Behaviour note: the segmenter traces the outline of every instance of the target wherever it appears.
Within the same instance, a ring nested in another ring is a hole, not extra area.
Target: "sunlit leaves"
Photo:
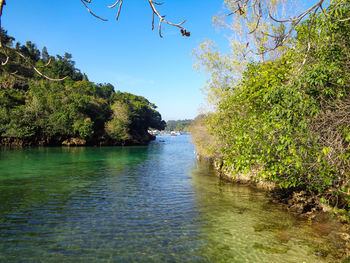
[[[350,123],[350,101],[349,68],[350,54],[349,37],[350,27],[349,20],[345,20],[350,14],[349,3],[336,1],[334,9],[331,5],[326,11],[327,15],[320,13],[301,24],[297,28],[297,33],[289,46],[285,46],[280,54],[262,62],[256,62],[258,57],[250,56],[251,60],[239,60],[239,54],[252,43],[231,41],[232,48],[228,54],[220,54],[212,42],[206,42],[199,49],[197,56],[201,65],[211,74],[208,86],[210,100],[215,106],[215,112],[208,115],[202,123],[207,126],[200,128],[207,132],[206,138],[215,139],[216,144],[208,144],[207,151],[218,158],[224,167],[238,173],[254,172],[255,180],[273,181],[284,187],[302,187],[317,191],[324,191],[331,188],[334,195],[342,195],[347,191],[341,190],[348,181],[350,169],[349,131]],[[279,34],[286,31],[286,26],[263,23],[260,28]],[[267,40],[256,34],[257,46],[262,51],[268,47]],[[196,145],[200,144],[200,152],[205,153],[207,144],[200,141],[201,137],[195,133]],[[246,19],[250,13],[242,7],[243,14],[239,14],[239,19]],[[228,8],[238,8],[234,1],[226,1]],[[254,21],[250,20],[246,26],[250,31],[253,27]],[[234,30],[244,27],[240,24],[228,28]],[[279,1],[270,1],[271,5],[279,4]],[[309,27],[312,19],[313,27]]]

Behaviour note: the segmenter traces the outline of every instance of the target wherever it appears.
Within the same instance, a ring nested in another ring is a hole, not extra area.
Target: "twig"
[[[117,6],[119,2],[118,12],[117,13],[116,20],[120,19],[119,18],[119,17],[123,3],[123,0],[119,0],[117,1],[112,5],[107,7],[110,8],[111,8],[111,9]]]
[[[99,16],[93,13],[89,8],[86,3],[91,3],[91,0],[80,0],[83,4],[89,13],[93,16],[103,21],[109,21],[106,19],[102,18]]]
[[[168,21],[163,18],[166,16],[161,16],[155,7],[155,5],[161,5],[164,3],[159,3],[152,0],[148,0],[148,1],[153,12],[152,29],[154,29],[154,15],[158,16],[159,20],[159,35],[162,39],[161,27],[162,23],[163,22],[169,25],[177,27],[183,30],[181,33],[186,36],[188,36],[190,35],[182,25],[187,21],[185,19],[183,22],[176,24]]]
[[[155,5],[161,5],[164,3],[162,2],[157,2],[152,0],[148,0],[149,3],[152,10],[152,30],[154,30],[154,18],[156,15],[159,19],[159,34],[161,38],[162,36],[162,30],[161,32],[163,22],[169,25],[180,28],[181,30],[181,34],[184,36],[190,36],[190,32],[186,31],[186,30],[182,25],[187,21],[185,20],[178,24],[170,22],[163,18],[166,17],[161,15],[160,14],[156,8]],[[118,12],[117,10],[116,20],[118,20],[120,15],[123,3],[123,0],[118,0],[113,4],[107,7],[111,9],[112,9],[118,6]],[[91,4],[93,0],[80,0],[91,15],[103,21],[107,21],[107,19],[104,19],[99,16],[98,16],[90,10],[87,4]]]
[[[41,68],[49,66],[51,63],[52,58],[50,57],[48,61],[45,65],[39,67]]]
[[[30,62],[29,63],[29,59],[24,55],[20,52],[16,50],[15,49],[15,53],[21,57],[21,58],[25,60],[25,63],[28,63],[32,68],[35,72],[36,72],[42,77],[49,80],[54,81],[61,81],[65,80],[68,76],[66,76],[62,78],[57,79],[51,78],[41,72]]]

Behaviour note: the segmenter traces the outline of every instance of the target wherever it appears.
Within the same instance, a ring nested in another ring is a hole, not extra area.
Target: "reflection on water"
[[[271,204],[264,194],[248,187],[226,183],[213,176],[213,172],[207,165],[196,163],[193,146],[189,142],[189,136],[163,137],[161,141],[156,141],[148,147],[60,148],[44,148],[0,150],[0,262],[304,262],[326,262],[327,251],[319,247],[328,240],[315,234],[311,227],[287,214],[278,206]]]

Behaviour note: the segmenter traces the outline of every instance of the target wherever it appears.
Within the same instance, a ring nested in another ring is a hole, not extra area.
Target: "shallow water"
[[[109,147],[0,149],[0,262],[333,262],[328,253],[332,248],[328,239],[329,231],[325,233],[285,212],[282,207],[271,203],[264,193],[246,186],[230,184],[219,180],[206,164],[197,163],[189,136],[184,135],[175,137],[160,137],[148,147]]]

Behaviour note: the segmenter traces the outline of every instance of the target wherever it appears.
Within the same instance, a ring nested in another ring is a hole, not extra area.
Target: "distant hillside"
[[[184,132],[188,131],[189,126],[192,124],[193,120],[187,119],[185,120],[170,120],[166,122],[166,125],[165,130],[170,131],[180,131]]]
[[[6,56],[10,57],[7,64],[0,68],[0,146],[62,145],[125,145],[146,144],[154,137],[147,133],[148,128],[164,129],[165,124],[155,106],[144,97],[124,92],[116,91],[111,84],[98,84],[88,81],[88,77],[76,68],[71,54],[66,53],[62,56],[50,56],[44,46],[41,53],[33,42],[27,41],[24,46],[19,43],[13,44],[14,38],[8,36],[6,31],[1,30],[2,38],[8,40],[4,42],[8,53],[0,52],[0,61],[6,61]],[[51,78],[60,79],[64,78],[64,81],[52,81],[43,78],[36,69],[40,69],[42,73]],[[23,63],[22,57],[27,58]]]

